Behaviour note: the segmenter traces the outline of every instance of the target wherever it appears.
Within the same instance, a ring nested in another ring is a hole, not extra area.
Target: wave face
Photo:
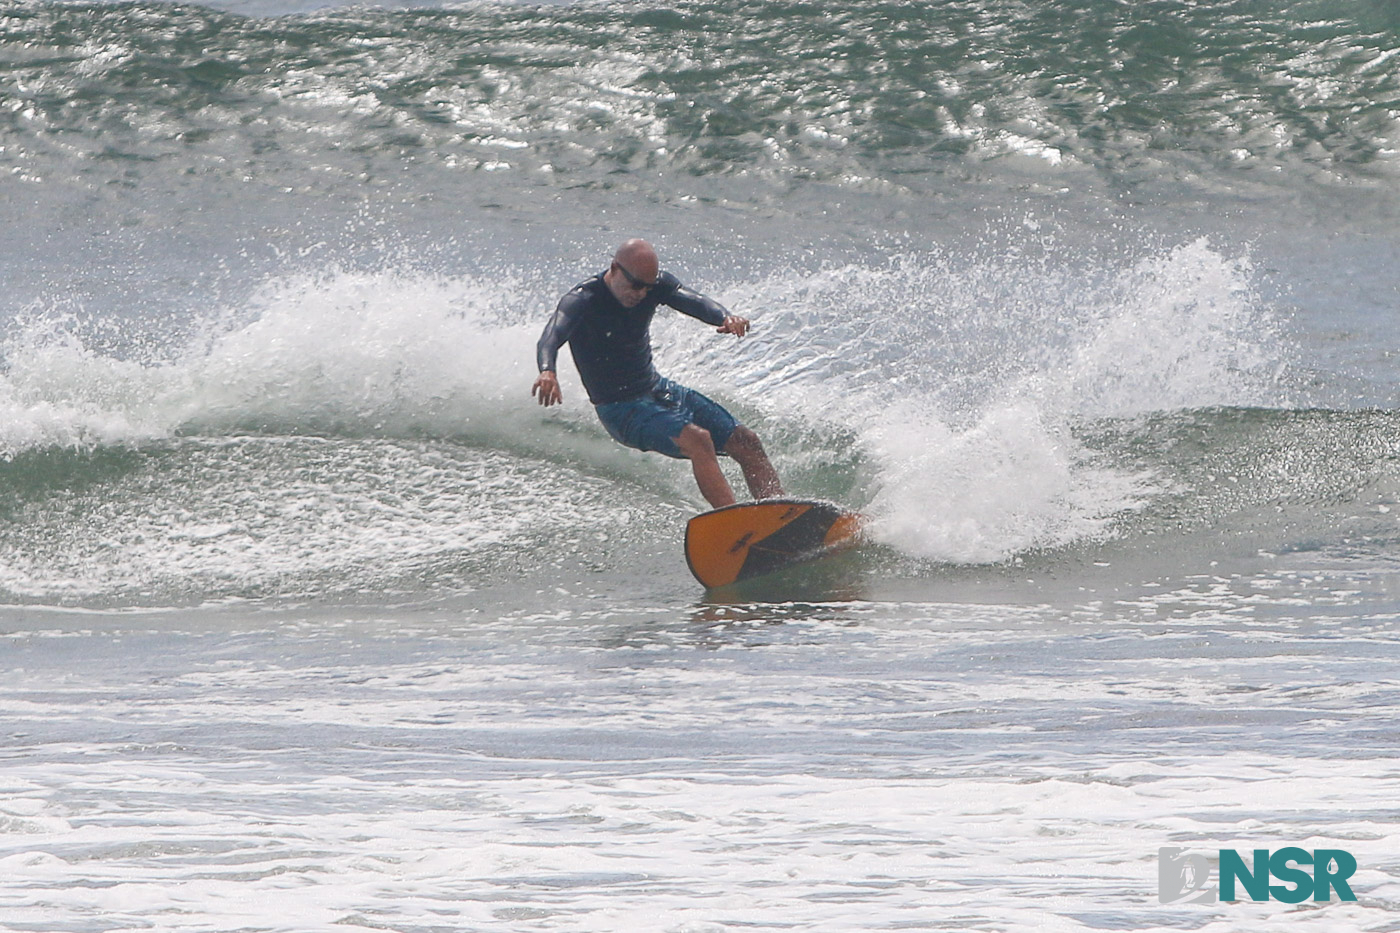
[[[570,369],[562,373],[568,406],[544,413],[527,394],[539,318],[529,319],[534,296],[497,291],[488,279],[326,272],[268,282],[244,304],[212,313],[198,338],[142,359],[106,350],[75,319],[38,315],[7,341],[0,399],[6,413],[0,478],[16,497],[2,540],[7,588],[15,598],[121,599],[152,591],[174,598],[403,590],[434,584],[469,588],[535,573],[562,549],[594,567],[624,574],[674,543],[682,517],[701,505],[685,468],[618,448],[598,426]],[[1283,403],[1276,322],[1251,293],[1248,267],[1199,240],[1088,281],[1067,271],[928,254],[896,257],[881,267],[843,266],[722,285],[718,298],[770,308],[751,337],[738,344],[678,316],[659,319],[655,334],[662,369],[715,396],[760,430],[791,489],[853,502],[874,516],[877,539],[911,562],[981,563],[1118,536],[1123,522],[1179,484],[1162,475],[1170,459],[1140,458],[1135,425],[1155,412]]]

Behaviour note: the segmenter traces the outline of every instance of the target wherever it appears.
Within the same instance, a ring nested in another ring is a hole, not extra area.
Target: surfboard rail
[[[781,570],[857,543],[864,518],[836,504],[822,500],[783,498],[740,503],[696,515],[687,524],[685,543],[686,559],[694,577],[707,588],[714,589]]]

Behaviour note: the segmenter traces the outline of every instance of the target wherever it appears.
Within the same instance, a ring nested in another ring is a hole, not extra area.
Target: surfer
[[[602,423],[612,438],[627,446],[690,461],[701,493],[714,509],[736,503],[734,493],[716,458],[722,453],[738,462],[754,499],[783,496],[782,485],[757,435],[710,398],[661,376],[653,365],[649,327],[658,305],[663,304],[717,327],[717,333],[745,336],[750,321],[730,313],[716,301],[685,287],[671,273],[661,273],[655,249],[643,239],[630,239],[617,250],[608,270],[575,286],[560,301],[537,345],[538,376],[531,393],[546,407],[564,401],[556,373],[558,349],[567,341],[581,379]]]

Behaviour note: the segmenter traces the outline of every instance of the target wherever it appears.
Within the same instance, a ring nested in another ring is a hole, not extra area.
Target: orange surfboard
[[[862,522],[861,516],[828,502],[790,499],[768,499],[729,506],[695,516],[687,525],[685,544],[686,556],[692,573],[707,588],[718,588],[789,567],[857,543]]]

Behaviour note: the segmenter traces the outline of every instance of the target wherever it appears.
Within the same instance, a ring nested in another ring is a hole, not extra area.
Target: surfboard
[[[728,506],[698,515],[688,521],[684,547],[691,572],[701,584],[712,590],[804,563],[857,542],[863,518],[830,502],[795,499],[768,499]]]

